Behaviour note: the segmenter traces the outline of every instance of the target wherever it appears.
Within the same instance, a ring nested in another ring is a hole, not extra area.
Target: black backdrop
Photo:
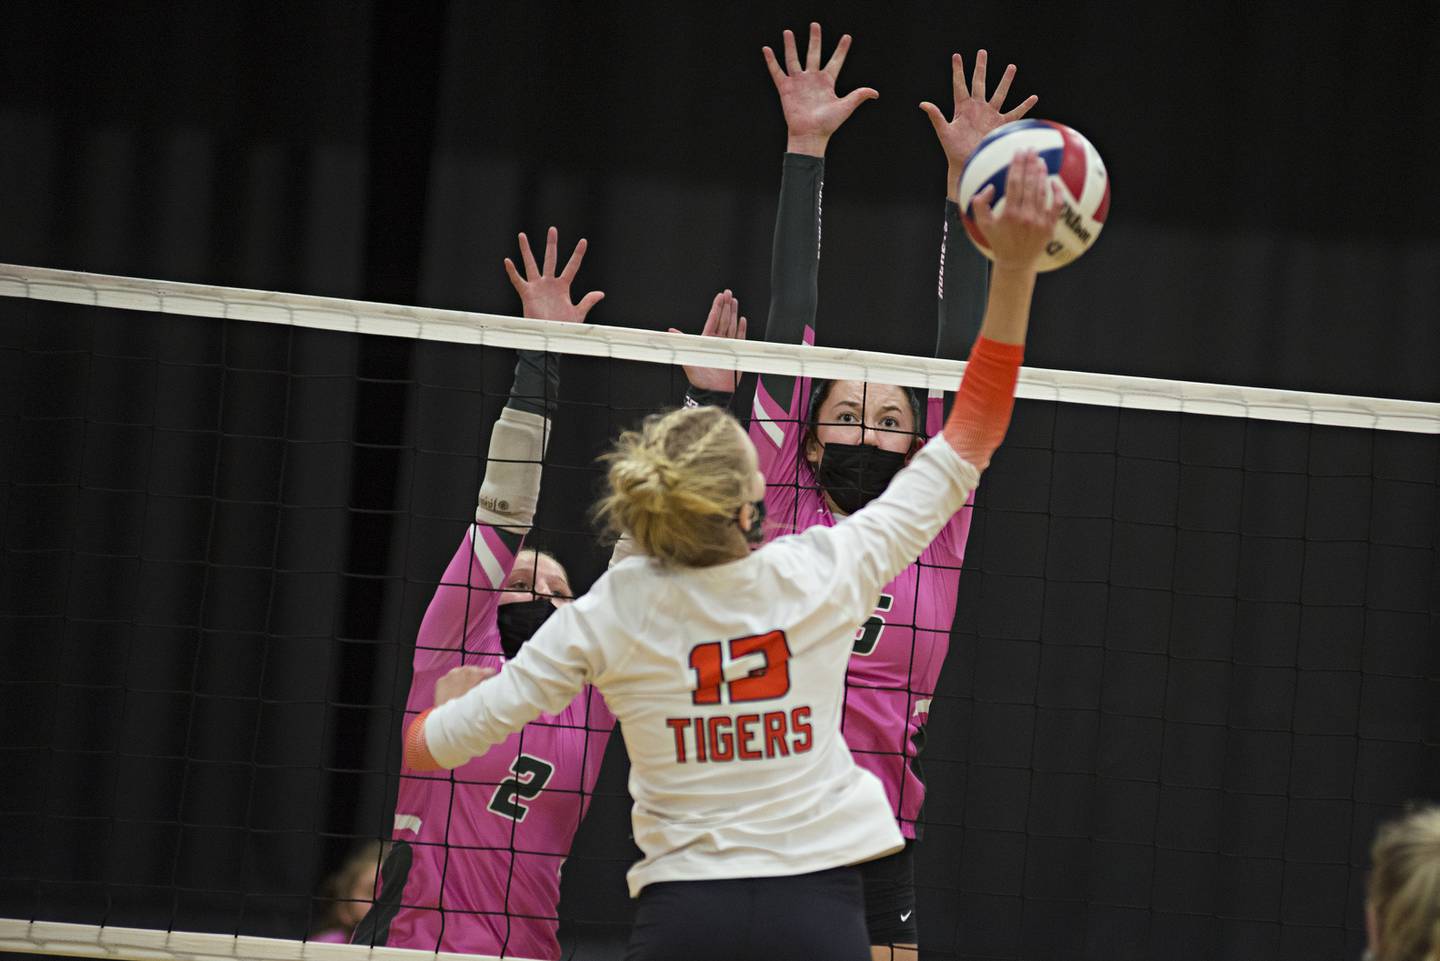
[[[4,305],[4,861],[5,914],[302,935],[315,882],[350,843],[384,825],[396,702],[403,648],[468,507],[509,359],[442,347],[140,317],[125,322],[68,307]],[[978,527],[932,745],[936,797],[925,855],[927,946],[976,956],[1339,957],[1355,948],[1363,845],[1377,818],[1408,797],[1436,796],[1437,451],[1432,439],[1022,405],[1008,458],[998,460]],[[608,291],[596,322],[696,329],[713,290],[730,285],[760,325],[783,128],[757,49],[817,13],[801,7],[430,3],[43,5],[8,10],[0,66],[0,261],[444,306],[513,310],[500,265],[518,228],[592,239],[582,282]],[[1105,238],[1082,263],[1041,283],[1032,365],[1440,400],[1440,252],[1427,229],[1440,215],[1422,144],[1440,116],[1440,13],[1433,5],[1293,11],[1286,5],[979,5],[825,8],[824,27],[857,36],[844,80],[881,90],[832,144],[827,180],[820,342],[923,353],[929,350],[943,161],[916,102],[946,97],[951,49],[1020,63],[1016,92],[1041,94],[1039,112],[1082,128],[1105,154],[1116,196]],[[541,520],[556,530],[583,532],[584,465],[617,421],[670,395],[668,374],[639,375],[574,363]],[[567,874],[566,913],[595,939],[623,934],[623,771],[614,763]],[[583,534],[552,535],[583,584],[599,570]]]

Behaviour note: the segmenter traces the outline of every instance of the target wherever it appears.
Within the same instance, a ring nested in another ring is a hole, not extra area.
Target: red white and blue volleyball
[[[1034,149],[1046,165],[1056,200],[1065,207],[1039,266],[1040,271],[1053,270],[1073,261],[1091,247],[1098,237],[1109,213],[1110,189],[1107,171],[1097,150],[1083,135],[1067,125],[1048,120],[1024,119],[997,127],[980,142],[961,173],[958,200],[966,232],[984,255],[994,257],[973,215],[972,199],[984,186],[995,186],[992,208],[997,214],[1003,210],[1007,172],[1016,151]]]

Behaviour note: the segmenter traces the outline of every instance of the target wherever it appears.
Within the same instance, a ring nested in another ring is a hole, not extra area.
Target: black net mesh
[[[0,318],[0,917],[301,938],[320,932],[349,894],[322,885],[353,853],[379,860],[373,843],[391,838],[404,704],[417,627],[474,508],[490,429],[510,388],[513,351],[4,299]],[[1440,794],[1440,446],[1435,436],[1021,401],[1010,435],[979,490],[948,658],[934,697],[922,758],[928,791],[916,861],[921,954],[938,958],[1353,958],[1362,946],[1361,887],[1375,824],[1410,799]],[[533,542],[562,558],[577,590],[593,582],[609,557],[587,515],[600,480],[593,460],[620,428],[679,400],[685,378],[671,366],[567,356]],[[565,870],[559,913],[564,956],[597,960],[621,955],[633,909],[622,876],[631,861],[624,753],[613,737]]]

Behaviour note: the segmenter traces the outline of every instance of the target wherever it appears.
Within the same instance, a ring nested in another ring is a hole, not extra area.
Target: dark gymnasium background
[[[1414,4],[511,4],[432,0],[6,5],[0,38],[0,262],[498,312],[519,312],[500,265],[519,230],[591,239],[579,284],[608,292],[593,322],[697,331],[713,292],[730,285],[760,330],[784,125],[758,49],[819,16],[828,37],[856,36],[840,85],[880,89],[830,144],[819,341],[919,354],[931,351],[944,162],[918,101],[949,104],[949,53],[1020,65],[1012,98],[1039,93],[1037,113],[1081,128],[1106,157],[1115,193],[1109,227],[1086,259],[1039,284],[1031,366],[1440,401],[1440,177],[1428,162],[1440,118],[1440,5]],[[4,301],[0,322],[0,916],[304,937],[315,921],[315,887],[358,838],[387,834],[409,642],[472,503],[488,428],[508,384],[508,353]],[[982,491],[954,639],[928,737],[929,821],[920,857],[922,938],[928,957],[1351,958],[1362,948],[1361,889],[1374,824],[1408,799],[1440,796],[1440,530],[1435,437],[1026,404]],[[540,519],[582,588],[603,566],[583,514],[596,480],[585,466],[618,425],[676,397],[673,375],[569,360]],[[585,958],[611,957],[629,922],[621,874],[630,858],[622,752],[615,750],[565,875],[565,940]]]

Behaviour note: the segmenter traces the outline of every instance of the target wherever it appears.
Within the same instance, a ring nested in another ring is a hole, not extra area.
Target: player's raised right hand
[[[996,190],[989,185],[973,198],[974,218],[992,251],[997,269],[1034,271],[1047,243],[1053,238],[1055,226],[1065,206],[1055,197],[1045,163],[1033,149],[1016,152],[1007,172],[1003,210],[997,215],[990,205]]]
[[[702,336],[741,340],[746,339],[748,320],[739,314],[738,299],[727,289],[716,294],[702,331]],[[685,365],[683,369],[691,386],[696,389],[719,392],[732,393],[736,390],[740,377],[739,372],[722,368],[709,368]],[[671,333],[681,333],[677,328],[670,328]]]
[[[933,102],[921,102],[920,107],[930,120],[947,159],[947,197],[957,200],[958,182],[966,163],[982,139],[998,126],[1023,118],[1038,101],[1038,96],[1030,95],[1009,111],[1001,111],[1016,71],[1014,63],[1007,66],[992,96],[986,97],[987,52],[982,49],[976,54],[974,72],[967,90],[962,56],[958,53],[952,54],[952,75],[953,107],[951,119],[946,119],[943,113]]]
[[[576,305],[571,303],[570,286],[579,268],[588,245],[584,237],[579,241],[563,270],[557,275],[558,230],[553,226],[548,229],[543,268],[537,267],[526,235],[520,232],[518,239],[526,276],[522,278],[510,257],[503,259],[506,273],[522,301],[523,315],[528,318],[580,323],[584,321],[590,309],[604,297],[603,291],[588,292]]]
[[[847,34],[842,36],[828,62],[821,67],[821,30],[818,23],[811,23],[806,61],[803,69],[800,63],[794,33],[788,29],[783,32],[785,68],[781,68],[772,49],[766,45],[762,50],[768,69],[778,91],[788,131],[787,152],[823,156],[830,136],[844,123],[861,103],[880,96],[874,88],[861,87],[840,98],[835,91],[835,84],[851,44],[851,37]]]

